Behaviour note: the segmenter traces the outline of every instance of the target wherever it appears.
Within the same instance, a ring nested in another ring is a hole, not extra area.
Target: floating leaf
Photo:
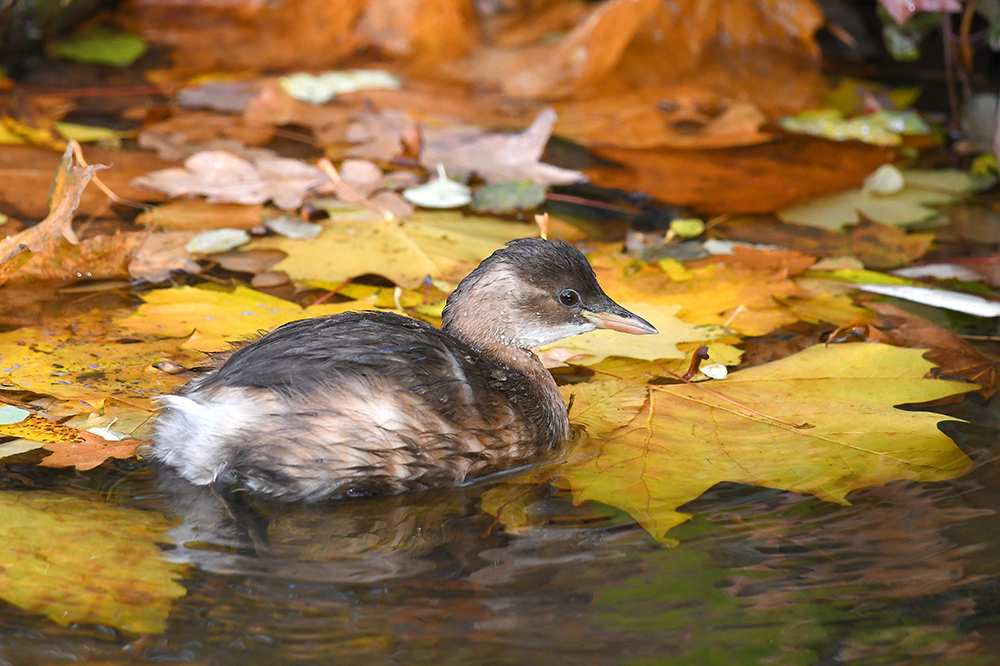
[[[225,351],[231,348],[231,342],[248,339],[290,321],[373,307],[375,299],[369,299],[303,308],[292,302],[240,286],[231,292],[182,286],[171,289],[153,290],[142,295],[145,301],[135,313],[118,321],[119,325],[135,333],[161,335],[175,338],[192,336],[182,347],[205,352]]]
[[[65,151],[53,181],[49,197],[50,212],[47,217],[35,226],[0,241],[0,284],[8,280],[31,256],[24,252],[38,253],[60,236],[72,244],[78,244],[78,239],[72,227],[73,217],[85,187],[90,181],[96,171],[106,167],[98,165],[90,165],[84,168],[77,164],[73,149],[76,144],[71,140]]]
[[[650,322],[658,331],[658,335],[644,336],[624,336],[613,331],[599,330],[559,341],[547,347],[565,349],[581,354],[582,358],[574,359],[573,363],[583,365],[596,364],[610,356],[617,356],[648,360],[685,358],[685,354],[676,347],[678,343],[711,340],[725,336],[727,331],[718,326],[697,326],[685,322],[675,316],[682,306],[623,301],[619,301],[622,306]]]
[[[165,540],[163,534],[172,525],[155,513],[122,509],[102,502],[39,491],[23,492],[4,491],[0,499],[0,597],[28,612],[43,614],[60,626],[66,627],[75,623],[106,625],[135,634],[156,634],[165,630],[172,602],[187,592],[178,581],[183,571],[182,566],[165,561],[158,543]]]
[[[338,95],[370,89],[383,89],[398,90],[401,86],[400,80],[385,70],[358,69],[352,70],[324,72],[316,75],[304,72],[299,72],[279,79],[280,87],[292,98],[314,104],[322,104],[331,100]]]
[[[283,209],[293,209],[301,206],[306,193],[324,183],[325,179],[315,167],[298,160],[280,157],[257,157],[252,162],[222,150],[201,151],[186,159],[183,168],[178,167],[152,172],[134,179],[133,186],[155,190],[173,197],[196,195],[206,196],[209,202],[255,204],[273,201],[276,206]]]
[[[576,394],[571,419],[586,425],[590,437],[573,450],[575,462],[566,467],[563,478],[572,488],[576,501],[595,500],[626,510],[658,539],[689,517],[676,510],[719,482],[730,481],[812,494],[823,500],[845,504],[849,491],[902,479],[928,481],[955,478],[972,463],[937,426],[947,419],[932,413],[897,410],[894,405],[930,401],[976,389],[972,384],[924,378],[934,365],[922,358],[922,350],[858,343],[813,347],[782,360],[734,373],[707,386],[715,393],[687,384],[650,387],[648,399],[636,413],[634,394],[622,403],[620,381],[563,387],[564,395]]]
[[[474,192],[471,206],[476,212],[494,214],[509,214],[536,208],[544,203],[546,199],[546,191],[544,187],[533,183],[500,183],[502,184],[486,185],[479,188]]]
[[[97,333],[86,335],[62,333],[53,325],[43,330],[26,328],[0,333],[0,379],[18,388],[66,400],[81,401],[90,412],[110,396],[148,410],[155,409],[155,396],[172,392],[184,379],[159,370],[155,366],[168,358],[186,367],[197,364],[200,356],[176,350],[177,344],[168,340],[155,340],[118,339]]]
[[[282,249],[288,256],[272,269],[285,272],[294,279],[314,281],[339,282],[364,274],[382,275],[405,288],[418,288],[428,274],[435,279],[457,282],[474,269],[482,260],[514,238],[537,235],[537,227],[482,217],[464,217],[458,213],[422,211],[410,219],[400,223],[368,219],[358,221],[335,218],[325,223],[323,232],[313,240],[298,240],[276,237],[254,240],[250,248]]]
[[[0,426],[9,425],[19,423],[27,418],[32,413],[26,410],[10,405],[0,405]]]
[[[133,457],[137,446],[148,443],[135,439],[125,439],[109,440],[97,434],[87,431],[80,431],[80,441],[70,442],[56,442],[46,443],[43,447],[53,453],[41,461],[40,466],[59,468],[64,467],[74,467],[78,470],[83,471],[93,469],[109,458],[126,459]]]
[[[926,226],[942,222],[944,218],[939,211],[931,207],[955,202],[964,193],[983,191],[994,185],[998,179],[987,176],[975,176],[956,170],[903,171],[906,184],[898,193],[884,195],[866,193],[861,189],[849,190],[778,210],[777,215],[784,222],[802,224],[837,231],[861,221],[861,216],[879,223],[902,227]]]
[[[250,235],[242,229],[221,228],[203,232],[194,237],[185,244],[184,248],[187,252],[195,254],[210,254],[227,252],[250,242]]]
[[[60,58],[77,62],[99,64],[121,67],[126,67],[140,58],[146,51],[146,43],[140,36],[100,26],[82,31],[65,40],[52,44],[53,51]]]

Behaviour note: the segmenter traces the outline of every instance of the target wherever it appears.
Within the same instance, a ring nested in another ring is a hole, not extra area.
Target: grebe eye
[[[562,291],[559,297],[560,302],[565,306],[570,307],[576,305],[579,301],[579,294],[575,290],[567,289]]]

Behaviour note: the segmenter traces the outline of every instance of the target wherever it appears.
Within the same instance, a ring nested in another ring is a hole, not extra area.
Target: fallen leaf
[[[599,156],[621,166],[589,169],[585,172],[594,184],[630,191],[642,191],[670,204],[689,206],[701,212],[738,214],[767,213],[781,207],[861,184],[868,174],[891,159],[892,151],[857,143],[840,144],[801,135],[787,135],[782,142],[735,148],[684,150],[664,148],[644,151],[604,148],[593,150]]]
[[[172,197],[204,195],[209,202],[257,204],[273,201],[278,208],[291,209],[300,207],[307,192],[317,188],[326,181],[318,169],[301,161],[287,158],[256,158],[251,162],[223,151],[204,151],[185,159],[184,168],[168,169],[147,174],[133,180],[133,185],[162,192]]]
[[[95,26],[78,32],[68,38],[54,42],[51,46],[52,52],[60,58],[77,62],[99,64],[120,67],[126,67],[140,58],[147,51],[146,43],[139,36],[102,26]]]
[[[940,224],[947,221],[938,210],[931,207],[955,202],[966,193],[982,191],[991,187],[997,182],[996,178],[985,176],[973,176],[957,170],[919,171],[903,171],[906,186],[896,194],[882,195],[864,192],[861,188],[823,197],[778,210],[777,215],[782,221],[818,227],[834,231],[859,222],[863,217],[879,223],[907,228]]]
[[[424,211],[401,223],[367,219],[354,221],[334,218],[323,223],[324,231],[313,240],[301,240],[273,237],[255,240],[249,245],[249,249],[279,249],[288,255],[272,269],[287,272],[293,279],[336,282],[367,274],[381,275],[406,288],[417,288],[426,276],[456,283],[474,269],[482,260],[514,238],[537,235],[537,227],[481,217],[464,217],[458,213]]]
[[[133,256],[128,268],[131,277],[153,283],[168,281],[172,273],[176,271],[197,274],[201,269],[199,265],[185,248],[186,243],[196,235],[196,231],[167,231],[147,234],[142,244]]]
[[[871,270],[886,270],[908,265],[928,253],[934,241],[935,235],[927,233],[908,233],[900,228],[865,220],[850,228],[844,233],[803,225],[782,223],[773,218],[732,218],[713,227],[713,232],[730,240],[780,246],[818,257],[855,257]]]
[[[816,346],[782,360],[730,374],[728,378],[710,383],[711,392],[686,384],[650,387],[647,401],[639,411],[618,405],[617,393],[624,390],[619,382],[563,387],[564,395],[576,394],[571,420],[582,412],[589,436],[571,453],[575,462],[565,467],[563,481],[572,488],[575,501],[596,500],[627,511],[658,539],[689,517],[676,509],[720,482],[736,482],[812,494],[821,499],[845,504],[849,491],[902,479],[930,481],[954,478],[967,470],[971,462],[937,426],[947,419],[936,414],[894,409],[895,404],[924,402],[974,390],[976,385],[924,378],[933,365],[921,357],[922,351],[870,344]],[[629,392],[625,405],[634,405],[637,397]]]
[[[281,77],[279,83],[282,89],[292,98],[313,104],[323,104],[342,94],[366,90],[383,88],[396,90],[402,87],[399,79],[384,70],[359,69],[355,70],[339,70],[313,74],[306,72],[299,72]]]
[[[48,443],[56,444],[61,443],[78,443],[84,441],[81,431],[34,414],[32,414],[17,423],[0,425],[0,435],[20,438],[35,441],[41,444]]]
[[[55,238],[40,252],[34,254],[10,280],[14,281],[41,280],[104,279],[129,278],[129,264],[147,237],[145,232],[123,232],[111,235],[97,235],[84,238],[74,245],[60,238]]]
[[[158,335],[173,338],[192,337],[181,347],[204,352],[229,351],[232,342],[251,338],[290,321],[339,313],[356,309],[370,309],[374,307],[374,299],[364,299],[345,303],[314,306],[303,308],[292,302],[239,286],[231,292],[183,286],[149,291],[142,295],[145,302],[132,315],[116,320],[119,325],[136,334]],[[166,340],[165,347],[176,347],[176,342]]]
[[[606,95],[602,91],[586,97],[555,105],[560,117],[556,128],[560,135],[588,146],[605,146],[630,149],[673,148],[718,148],[759,144],[773,139],[773,135],[761,130],[767,119],[766,115],[751,101],[725,98],[712,91],[690,85],[646,87],[631,93]]]
[[[684,358],[685,354],[678,349],[677,344],[683,342],[704,342],[725,336],[727,331],[717,326],[693,325],[683,321],[675,316],[682,306],[617,300],[622,306],[645,319],[656,327],[658,334],[643,336],[623,336],[616,332],[598,330],[556,342],[546,347],[574,352],[581,357],[571,359],[574,365],[593,365],[610,356],[618,356],[651,361],[662,359]]]
[[[169,358],[187,368],[201,363],[200,355],[178,350],[175,342],[168,340],[137,340],[133,337],[126,338],[102,316],[94,315],[61,322],[51,320],[44,329],[22,328],[0,334],[0,379],[9,386],[84,404],[81,410],[91,411],[107,398],[114,398],[150,411],[156,409],[155,397],[173,392],[185,379],[162,371],[153,366]],[[94,330],[81,330],[85,326],[91,326]]]
[[[85,431],[80,431],[80,441],[72,441],[50,442],[45,444],[43,448],[53,453],[40,461],[39,466],[57,468],[74,467],[78,470],[85,471],[95,468],[109,458],[126,459],[133,457],[137,446],[149,443],[136,439],[126,439],[115,441],[110,441],[96,434]]]
[[[7,211],[24,220],[41,219],[49,214],[47,195],[55,172],[60,169],[60,155],[50,150],[31,146],[5,146],[0,152],[0,201],[5,202]],[[105,185],[120,197],[135,201],[163,201],[163,195],[132,187],[128,183],[134,177],[151,170],[173,165],[145,151],[113,150],[89,145],[85,152],[88,162],[92,164],[109,164],[113,167],[101,172],[100,178]],[[84,189],[77,211],[78,216],[100,215],[108,208],[108,196],[96,187]]]
[[[82,167],[77,164],[73,151],[74,146],[79,146],[71,141],[64,153],[51,187],[50,196],[50,211],[47,217],[39,223],[0,242],[0,284],[7,281],[28,259],[30,255],[16,256],[26,252],[39,253],[60,236],[73,245],[79,243],[72,226],[73,216],[78,206],[84,189],[98,169],[105,168],[97,165]]]
[[[231,228],[250,229],[262,224],[264,206],[259,204],[253,205],[210,203],[202,199],[181,199],[162,204],[144,212],[136,219],[136,223],[146,226],[171,230],[200,231],[217,228]]]
[[[0,528],[0,597],[26,611],[44,615],[63,628],[74,624],[107,625],[132,634],[156,634],[165,631],[173,600],[185,596],[186,588],[179,583],[184,567],[166,560],[158,543],[165,541],[164,533],[173,525],[154,512],[129,510],[88,499],[40,491],[22,492],[7,491],[0,495],[3,518]]]
[[[466,175],[475,173],[488,183],[496,183],[529,181],[544,186],[569,184],[587,179],[582,173],[541,163],[540,159],[555,126],[557,115],[550,107],[541,111],[531,125],[520,134],[484,133],[466,128],[451,130],[425,131],[423,149],[420,155],[421,164],[430,170],[442,163],[448,173]]]
[[[592,262],[600,283],[619,300],[661,303],[681,306],[675,315],[686,322],[698,325],[724,326],[740,335],[757,336],[798,321],[800,317],[819,318],[835,325],[841,325],[866,315],[866,310],[853,306],[847,295],[811,294],[788,278],[789,262],[797,262],[800,269],[813,259],[790,253],[748,249],[740,251],[747,259],[757,253],[760,262],[771,261],[777,270],[763,271],[741,267],[739,259],[731,258],[733,266],[719,262],[723,255],[688,264],[686,279],[676,280],[659,268],[648,267],[635,271],[618,256],[594,252]]]
[[[936,366],[932,371],[933,375],[946,378],[955,377],[978,384],[985,396],[993,395],[1000,380],[1000,372],[994,360],[986,356],[969,343],[953,333],[930,322],[923,318],[905,311],[889,303],[874,302],[868,306],[878,314],[871,322],[881,328],[892,344],[927,350],[924,357]]]
[[[507,49],[485,48],[478,51],[466,61],[452,68],[466,80],[491,83],[500,87],[507,96],[518,98],[561,98],[593,85],[601,80],[615,67],[625,49],[645,20],[649,18],[660,4],[658,0],[612,0],[598,5],[577,25],[556,42]]]

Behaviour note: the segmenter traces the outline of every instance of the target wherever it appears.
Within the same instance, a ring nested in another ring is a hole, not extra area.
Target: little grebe
[[[531,348],[602,327],[637,335],[657,333],[652,325],[612,301],[602,290],[586,258],[568,243],[518,238],[482,262],[447,299],[441,331],[424,322],[391,313],[355,312],[288,323],[234,353],[220,368],[187,384],[177,394],[163,399],[167,409],[157,424],[153,455],[195,484],[208,485],[223,477],[238,480],[246,490],[288,500],[305,500],[422,489],[459,483],[519,465],[555,450],[569,433],[567,412],[555,382]]]

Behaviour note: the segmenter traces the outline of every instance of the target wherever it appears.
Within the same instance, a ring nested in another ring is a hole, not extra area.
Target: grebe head
[[[614,302],[602,290],[590,265],[582,253],[564,241],[525,238],[512,241],[485,260],[461,282],[448,299],[443,315],[443,329],[477,349],[499,344],[528,349],[600,328],[604,328],[634,334],[652,334],[658,332],[652,325]]]

